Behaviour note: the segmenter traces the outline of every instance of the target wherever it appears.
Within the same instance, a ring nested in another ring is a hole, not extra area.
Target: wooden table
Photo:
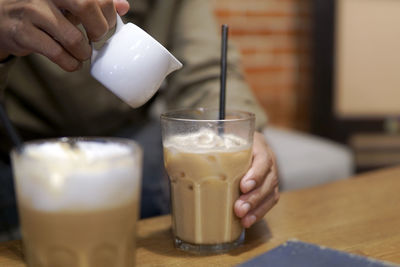
[[[137,266],[230,266],[240,263],[269,250],[283,243],[289,239],[296,239],[382,260],[400,263],[400,167],[368,173],[325,185],[302,190],[283,193],[277,206],[267,215],[265,219],[247,231],[245,245],[227,254],[212,256],[194,256],[177,250],[173,247],[169,216],[157,217],[140,221],[138,232]],[[20,241],[0,243],[0,266],[14,267],[23,266]]]

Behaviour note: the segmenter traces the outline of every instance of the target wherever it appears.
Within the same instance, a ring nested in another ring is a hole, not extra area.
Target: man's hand
[[[241,220],[242,225],[247,228],[264,217],[267,212],[278,202],[279,197],[278,179],[276,161],[273,152],[266,143],[265,138],[261,133],[256,132],[254,136],[253,153],[253,159],[252,164],[249,170],[242,179],[240,185],[240,189],[243,194],[240,197],[235,203],[234,210],[236,214]]]
[[[65,70],[70,71],[77,70],[80,66],[82,61],[89,59],[91,55],[91,48],[83,33],[73,24],[80,24],[84,27],[89,40],[96,41],[102,38],[116,23],[116,10],[122,15],[128,11],[129,5],[127,1],[115,0],[115,5],[113,0],[26,0],[17,1],[0,0],[0,60],[5,58],[9,55],[23,56],[32,53],[39,53],[47,57]],[[73,23],[63,15],[68,12],[74,19]]]

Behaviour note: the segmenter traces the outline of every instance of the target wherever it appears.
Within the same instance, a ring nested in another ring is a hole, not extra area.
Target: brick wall
[[[230,40],[236,43],[242,54],[242,62],[246,77],[255,94],[267,112],[272,123],[284,127],[304,130],[308,129],[308,111],[310,95],[310,63],[309,59],[310,53],[310,0],[212,0],[215,14],[219,22],[228,24],[230,28]]]

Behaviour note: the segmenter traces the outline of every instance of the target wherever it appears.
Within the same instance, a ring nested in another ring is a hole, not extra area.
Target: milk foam
[[[231,134],[219,134],[215,132],[210,129],[202,128],[197,132],[188,134],[171,136],[164,141],[164,148],[175,149],[182,151],[195,153],[208,152],[211,150],[216,151],[235,151],[244,149],[249,147],[249,142],[241,137]]]
[[[105,143],[85,141],[78,141],[72,146],[64,142],[53,143],[33,144],[25,147],[23,155],[13,155],[13,164],[17,188],[18,200],[37,209],[48,211],[61,210],[82,210],[107,208],[122,204],[130,200],[137,195],[140,186],[141,168],[141,157],[133,155],[129,147],[115,143]]]
[[[35,144],[26,147],[24,150],[25,155],[34,158],[38,160],[49,160],[53,159],[68,160],[84,160],[86,161],[101,160],[118,156],[126,156],[131,152],[127,147],[117,143],[106,143],[92,142],[78,141],[72,146],[68,143],[64,142]]]

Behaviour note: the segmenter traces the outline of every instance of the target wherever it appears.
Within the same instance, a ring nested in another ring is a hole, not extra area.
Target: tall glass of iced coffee
[[[135,262],[135,236],[142,168],[142,149],[133,141],[116,138],[60,138],[25,143],[21,151],[14,150],[11,154],[25,256],[28,266],[33,267],[103,267],[132,267]]]
[[[250,167],[252,156],[252,146],[254,130],[254,115],[246,112],[226,110],[226,119],[218,121],[218,109],[195,109],[168,112],[161,116],[165,168],[169,176],[171,188],[172,222],[175,246],[182,250],[201,254],[206,253],[223,253],[238,246],[244,241],[244,232],[239,219],[235,216],[233,207],[240,194],[239,184],[241,179]]]

